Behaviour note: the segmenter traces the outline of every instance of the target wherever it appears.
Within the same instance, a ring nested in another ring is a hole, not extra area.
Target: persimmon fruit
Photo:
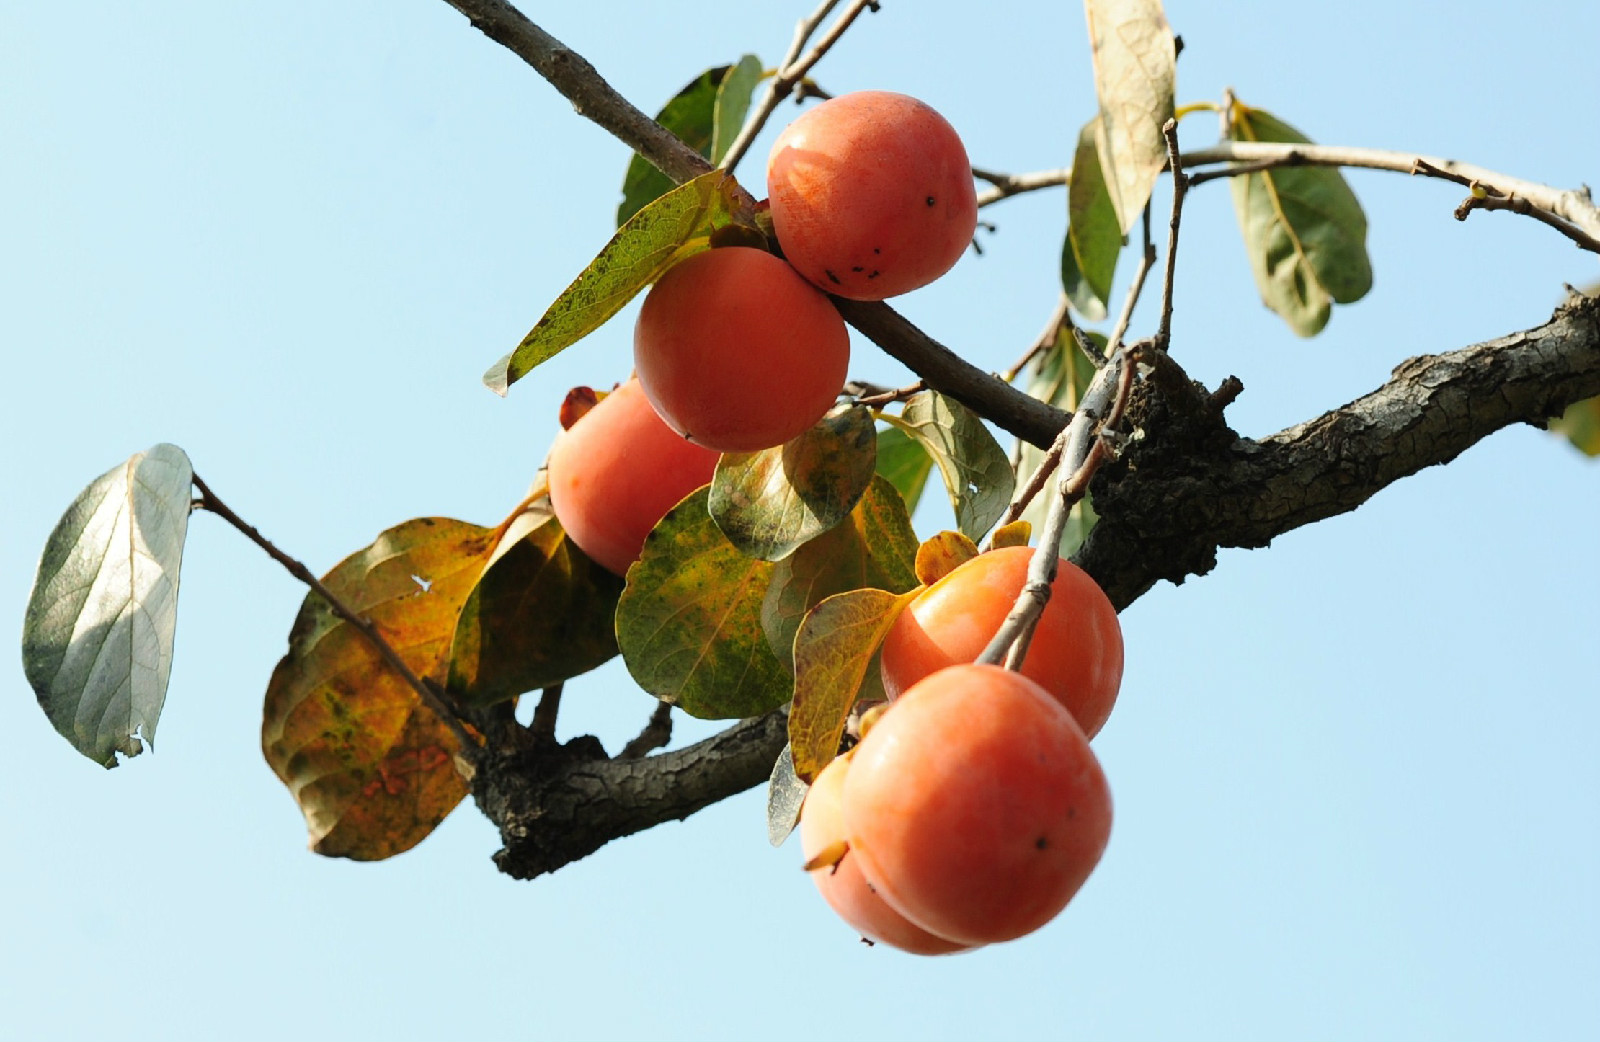
[[[1095,867],[1109,838],[1112,805],[1104,774],[1081,729],[1058,700],[1029,678],[994,665],[952,665],[926,678],[893,702],[855,749],[843,784],[842,807],[850,859],[889,906],[921,929],[967,946],[1017,939],[1045,924],[1064,908]]]
[[[554,512],[568,535],[586,555],[614,574],[623,575],[640,554],[645,538],[672,506],[710,480],[720,454],[683,438],[658,417],[637,379],[631,379],[600,400],[556,438],[547,460],[548,492]]]
[[[891,908],[876,892],[861,871],[859,860],[848,851],[841,800],[851,756],[847,753],[833,760],[821,771],[807,793],[800,816],[800,837],[803,854],[808,864],[825,852],[833,851],[828,863],[807,868],[818,890],[833,910],[862,937],[875,943],[883,943],[914,954],[939,955],[966,950],[968,946],[939,937],[911,923]],[[845,844],[843,856],[837,852]]]
[[[834,403],[848,374],[849,336],[843,321],[829,300],[779,257],[749,246],[727,246],[695,254],[670,268],[647,294],[634,331],[635,364],[641,386],[663,420],[681,435],[699,446],[723,452],[750,452],[783,444],[816,424]]]
[[[1013,607],[1026,582],[1033,549],[1021,546],[990,550],[962,564],[917,596],[898,618],[883,642],[880,673],[891,699],[942,667],[976,661]],[[1048,601],[1033,635],[1021,672],[1040,684],[1070,711],[1085,734],[1091,738],[1099,732],[1112,711],[1120,686],[1124,662],[1121,629],[1113,606],[1094,580],[1071,562],[1061,559]]]
[[[933,108],[914,98],[886,91],[864,91],[833,97],[795,119],[777,138],[769,158],[767,174],[770,210],[777,237],[787,260],[811,282],[830,293],[856,300],[881,300],[925,286],[951,269],[973,239],[977,218],[976,195],[968,156],[956,131]]]

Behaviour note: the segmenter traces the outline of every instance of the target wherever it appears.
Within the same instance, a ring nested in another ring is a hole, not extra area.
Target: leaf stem
[[[352,610],[303,564],[279,549],[217,497],[199,474],[194,473],[191,480],[200,495],[194,506],[219,516],[260,548],[325,601],[337,616],[353,627],[366,638],[388,666],[417,693],[422,701],[454,735],[465,755],[476,758],[480,751],[478,743],[435,689],[413,671],[370,621]]]

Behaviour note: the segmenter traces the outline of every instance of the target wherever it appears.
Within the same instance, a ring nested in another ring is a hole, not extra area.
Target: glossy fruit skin
[[[992,550],[966,562],[919,594],[897,620],[884,641],[881,660],[884,685],[891,698],[942,667],[975,661],[1011,610],[1026,581],[1033,550],[1027,546]],[[1123,642],[1116,612],[1099,586],[1081,569],[1062,558],[1050,598],[1036,628],[1021,670],[1060,700],[1091,739],[1100,731],[1115,705],[1124,666]]]
[[[967,946],[934,935],[909,922],[880,898],[861,872],[858,859],[848,852],[836,865],[809,870],[817,889],[833,910],[862,937],[914,954],[939,955],[968,950]],[[800,833],[803,856],[808,861],[846,837],[841,801],[850,759],[848,754],[832,761],[818,776],[808,792],[801,812]]]
[[[967,154],[956,131],[931,106],[904,95],[881,91],[861,91],[827,100],[794,120],[776,140],[767,167],[769,202],[777,237],[789,262],[816,285],[830,293],[856,300],[882,300],[929,284],[951,268],[971,243],[977,220],[976,193]]]
[[[547,461],[547,480],[552,507],[568,535],[586,555],[616,575],[624,575],[631,563],[638,559],[645,537],[672,505],[710,481],[720,454],[685,440],[664,423],[653,409],[637,379],[631,379],[604,398],[555,439]]]
[[[856,749],[845,781],[842,805],[852,856],[885,901],[917,926],[970,946],[1019,938],[1045,924],[1063,909],[1097,864],[1111,833],[1111,801],[1105,777],[1081,730],[1062,705],[1031,680],[996,666],[959,664],[927,677],[891,705]]]
[[[850,338],[843,321],[830,302],[780,258],[750,247],[731,246],[695,254],[671,268],[648,293],[635,328],[635,364],[642,386],[661,417],[674,429],[699,445],[722,452],[750,452],[783,444],[813,426],[833,404],[847,376]]]

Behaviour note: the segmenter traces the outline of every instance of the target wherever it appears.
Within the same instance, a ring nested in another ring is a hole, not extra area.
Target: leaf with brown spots
[[[266,693],[262,741],[264,755],[304,812],[314,852],[360,860],[378,860],[405,851],[423,839],[465,796],[468,787],[454,767],[457,740],[355,627],[338,618],[314,591],[305,598],[290,635],[289,651],[274,670]],[[351,609],[370,620],[416,674],[436,681],[446,666],[458,616],[495,546],[495,531],[448,519],[422,518],[388,529],[370,546],[345,559],[323,578],[328,589]]]

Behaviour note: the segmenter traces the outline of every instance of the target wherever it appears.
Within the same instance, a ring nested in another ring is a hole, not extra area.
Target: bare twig
[[[1143,242],[1139,266],[1136,270],[1132,281],[1125,297],[1124,304],[1107,342],[1108,355],[1113,355],[1120,348],[1147,277],[1155,262],[1156,253],[1151,234],[1151,213],[1147,203],[1143,216]]]
[[[1182,154],[1179,163],[1186,169],[1222,163],[1233,164],[1216,170],[1199,171],[1190,176],[1191,186],[1215,179],[1292,166],[1329,166],[1374,169],[1439,178],[1470,188],[1475,184],[1502,200],[1521,199],[1528,209],[1503,204],[1484,208],[1512,209],[1540,219],[1588,250],[1600,247],[1600,212],[1587,189],[1564,190],[1448,159],[1388,150],[1297,143],[1221,142],[1214,146]]]
[[[1058,298],[1057,304],[1045,326],[1036,340],[1020,358],[1007,370],[999,376],[1007,384],[1013,383],[1027,365],[1054,345],[1062,329],[1072,325],[1069,309],[1069,298],[1063,292]]]
[[[558,683],[542,690],[528,729],[533,736],[542,739],[555,740],[556,725],[563,692],[564,684]]]
[[[253,542],[325,601],[337,616],[350,625],[366,639],[390,668],[415,691],[421,700],[453,734],[460,744],[463,755],[475,758],[481,751],[478,743],[436,690],[413,671],[371,622],[354,611],[326,587],[304,564],[284,553],[219,499],[199,475],[195,473],[191,478],[200,495],[195,505],[220,517]]]
[[[637,759],[647,756],[650,752],[664,747],[670,742],[673,730],[671,717],[672,705],[666,702],[658,702],[645,728],[618,753],[616,759],[623,760]]]
[[[1003,525],[1009,524],[1019,519],[1028,506],[1042,489],[1056,469],[1064,451],[1070,426],[1061,431],[1061,433],[1049,448],[1027,483],[1016,494],[999,523]]]
[[[1160,351],[1167,351],[1169,346],[1177,248],[1183,204],[1188,185],[1188,177],[1183,171],[1179,157],[1176,120],[1168,119],[1162,129],[1168,150],[1173,192],[1160,315],[1155,344]]]
[[[1042,189],[1068,185],[1070,181],[1071,169],[1060,169],[1039,171],[1013,175],[973,167],[972,172],[974,177],[993,186],[977,195],[977,205],[980,209],[1015,195]]]
[[[893,403],[904,401],[925,390],[927,386],[925,382],[920,380],[912,384],[896,389],[888,389],[859,397],[855,400],[854,405],[877,409]]]
[[[853,0],[829,29],[802,58],[800,53],[817,28],[837,4],[839,0],[823,0],[820,6],[808,17],[800,21],[789,51],[768,82],[766,90],[754,113],[749,117],[722,160],[721,166],[728,171],[734,170],[777,106],[791,93],[864,10],[879,10],[879,0]]]

